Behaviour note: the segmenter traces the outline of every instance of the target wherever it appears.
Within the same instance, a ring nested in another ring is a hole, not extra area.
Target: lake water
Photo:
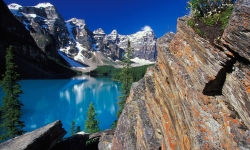
[[[120,89],[121,84],[108,78],[95,78],[85,76],[69,79],[47,80],[20,80],[21,87],[24,93],[20,96],[20,100],[23,102],[24,106],[22,109],[23,114],[21,120],[25,122],[26,126],[24,130],[28,132],[46,125],[57,120],[61,120],[63,124],[64,129],[68,132],[66,136],[70,136],[70,132],[71,122],[73,119],[76,123],[76,126],[80,126],[82,131],[84,128],[84,122],[86,119],[86,115],[87,109],[90,103],[93,102],[97,115],[98,119],[100,123],[99,126],[101,130],[108,129],[113,122],[116,118],[117,106],[118,97],[120,96],[119,87]],[[4,94],[2,89],[0,86],[0,98],[1,100]]]

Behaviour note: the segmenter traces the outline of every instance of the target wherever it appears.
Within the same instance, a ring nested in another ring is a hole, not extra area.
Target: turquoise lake
[[[24,93],[20,96],[20,100],[22,101],[24,105],[22,108],[22,116],[21,121],[24,121],[26,126],[24,129],[25,131],[29,132],[53,122],[57,120],[61,120],[63,124],[63,128],[68,132],[66,136],[70,136],[71,121],[73,120],[76,122],[76,126],[80,126],[82,131],[84,128],[84,122],[86,119],[86,115],[87,109],[91,101],[93,103],[97,114],[97,117],[100,123],[99,126],[101,130],[108,129],[113,122],[113,121],[117,119],[116,117],[118,97],[120,96],[120,90],[121,83],[114,81],[109,78],[94,78],[85,76],[69,79],[45,80],[22,80],[19,82]],[[0,98],[1,100],[4,94],[2,89],[0,86]]]

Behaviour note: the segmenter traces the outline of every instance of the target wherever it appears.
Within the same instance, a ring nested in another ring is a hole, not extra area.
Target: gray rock
[[[114,130],[108,130],[104,131],[101,135],[101,137],[98,144],[98,149],[101,150],[111,150],[112,145],[112,141],[114,134]]]
[[[250,61],[250,45],[249,41],[250,35],[250,26],[249,22],[250,14],[250,4],[249,0],[238,0],[235,5],[234,10],[230,18],[227,26],[224,32],[221,41],[222,39],[222,43],[237,53],[242,57],[243,57],[249,61]]]
[[[61,121],[58,120],[46,126],[25,134],[9,140],[0,144],[0,149],[3,150],[43,150],[51,148],[60,140],[62,139],[62,138],[66,133],[66,131],[62,128],[62,124]]]

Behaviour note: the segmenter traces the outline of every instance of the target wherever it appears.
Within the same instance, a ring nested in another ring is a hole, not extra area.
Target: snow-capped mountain
[[[14,62],[19,66],[16,71],[20,74],[22,79],[27,78],[31,79],[40,78],[38,79],[46,78],[50,78],[59,75],[63,74],[68,76],[75,75],[75,72],[56,63],[52,60],[48,59],[48,55],[43,52],[37,45],[34,39],[29,32],[22,22],[18,21],[13,15],[14,13],[20,16],[24,16],[19,10],[22,6],[15,4],[11,5],[12,10],[12,14],[7,6],[4,1],[0,1],[0,11],[1,9],[0,18],[0,28],[1,32],[0,37],[0,74],[3,74],[6,68],[5,63],[5,58],[7,48],[11,45],[15,56]]]
[[[115,63],[116,60],[121,60],[125,50],[127,46],[127,41],[130,40],[131,44],[134,49],[133,57],[137,58],[133,60],[143,59],[153,61],[155,61],[157,53],[156,48],[156,38],[153,31],[149,26],[145,26],[142,30],[134,34],[128,35],[121,35],[114,29],[110,34],[106,35],[105,31],[100,28],[97,29],[92,32],[88,28],[85,20],[81,19],[73,18],[66,21],[61,16],[53,5],[49,3],[40,3],[35,6],[22,6],[17,4],[13,4],[7,5],[12,13],[26,28],[30,33],[39,47],[49,56],[57,58],[60,54],[64,58],[68,57],[69,59],[66,59],[71,65],[73,60],[77,61],[88,66],[92,66],[94,62],[96,66],[97,65],[104,65],[103,61],[106,62]],[[57,54],[59,49],[59,55]],[[70,58],[72,61],[68,61]],[[102,60],[95,60],[100,59]]]
[[[65,21],[64,20],[53,5],[49,3],[41,3],[35,6],[23,6],[16,4],[12,4],[8,5],[9,9],[18,20],[23,23],[26,28],[26,29],[30,31],[30,33],[36,42],[40,49],[50,56],[54,57],[58,57],[59,56],[57,51],[60,47],[64,47],[68,42],[69,40],[68,35],[68,31],[65,25]]]
[[[126,49],[128,40],[130,40],[132,46],[134,50],[133,56],[142,59],[150,60],[151,61],[155,61],[156,59],[157,54],[156,47],[156,41],[157,39],[153,31],[149,26],[145,26],[142,30],[130,35],[121,35],[115,30],[112,31],[109,35],[105,36],[105,39],[109,41],[111,41],[118,45],[120,48],[125,49]]]

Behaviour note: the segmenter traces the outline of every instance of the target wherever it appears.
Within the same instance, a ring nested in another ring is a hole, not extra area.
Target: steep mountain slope
[[[248,56],[250,35],[249,29],[250,9],[250,4],[248,0],[237,0],[233,14],[223,36],[221,43],[216,47],[212,46],[209,42],[197,35],[187,24],[187,17],[180,18],[178,21],[177,33],[172,40],[160,39],[157,44],[158,54],[156,66],[149,68],[144,78],[133,85],[130,96],[127,100],[126,106],[119,119],[117,128],[115,132],[111,149],[116,150],[125,149],[183,149],[187,150],[192,149],[250,149],[250,106],[250,78],[249,74],[250,64]],[[244,22],[240,22],[241,18]]]
[[[68,31],[65,25],[64,19],[61,16],[57,11],[55,7],[49,3],[41,3],[35,6],[24,6],[24,7],[17,4],[12,4],[8,5],[9,8],[19,21],[23,23],[28,31],[30,31],[30,33],[36,42],[40,49],[50,56],[53,57],[57,58],[58,56],[57,49],[64,46],[68,43]]]
[[[8,8],[5,3],[1,0],[0,3],[0,46],[0,74],[4,73],[5,69],[5,56],[6,50],[11,44],[14,48],[14,50],[16,57],[16,63],[18,66],[18,71],[21,75],[22,78],[49,78],[56,75],[64,73],[76,74],[74,72],[57,64],[53,61],[47,58],[46,54],[42,51],[40,49],[36,44],[33,38],[30,34],[25,28],[22,23],[21,23],[13,16]]]

